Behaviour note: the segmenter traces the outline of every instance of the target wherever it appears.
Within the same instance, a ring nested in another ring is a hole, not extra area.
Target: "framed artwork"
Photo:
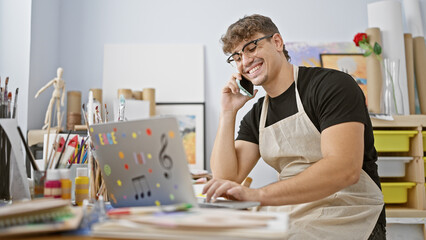
[[[325,68],[328,68],[342,71],[352,76],[358,84],[364,93],[364,94],[367,99],[367,83],[366,68],[366,64],[365,57],[361,54],[320,54],[320,58],[321,66]]]
[[[188,162],[191,169],[205,169],[205,118],[204,103],[157,103],[156,108],[156,115],[161,116],[172,116],[177,118],[178,124]]]

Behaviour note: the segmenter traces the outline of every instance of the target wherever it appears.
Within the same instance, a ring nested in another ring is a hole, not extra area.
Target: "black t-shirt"
[[[374,140],[372,126],[367,109],[363,92],[351,76],[343,72],[330,69],[318,68],[299,67],[297,87],[304,109],[308,116],[319,132],[329,127],[340,123],[349,122],[360,122],[364,124],[364,157],[362,169],[371,177],[376,184],[380,187],[380,180],[378,175],[376,162],[377,158],[377,153],[374,146]],[[295,82],[287,90],[277,97],[269,99],[268,111],[265,128],[281,120],[298,112],[297,108],[295,90]],[[241,121],[237,139],[259,144],[259,125],[264,96],[254,104],[252,108],[244,117]],[[378,222],[385,223],[385,215],[383,210]]]

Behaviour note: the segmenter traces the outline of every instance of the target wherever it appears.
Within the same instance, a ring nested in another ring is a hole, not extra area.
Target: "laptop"
[[[94,155],[100,165],[102,174],[108,190],[108,196],[113,207],[148,206],[160,206],[187,203],[201,207],[221,207],[239,209],[243,209],[259,205],[259,202],[247,202],[223,200],[213,203],[207,203],[195,197],[188,165],[176,118],[170,117],[157,117],[153,118],[90,125],[90,132],[94,148]]]

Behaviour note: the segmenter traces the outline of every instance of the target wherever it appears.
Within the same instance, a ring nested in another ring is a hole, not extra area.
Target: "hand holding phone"
[[[241,91],[240,92],[244,95],[251,97],[253,97],[254,87],[252,83],[243,76],[241,76],[242,78],[241,80],[237,79],[236,80],[239,87]]]

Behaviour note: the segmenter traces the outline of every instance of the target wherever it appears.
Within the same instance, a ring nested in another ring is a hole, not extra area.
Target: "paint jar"
[[[56,169],[48,169],[46,175],[46,180],[44,186],[44,197],[50,197],[57,198],[61,198],[61,189],[60,174],[58,170]]]
[[[66,199],[71,200],[71,194],[72,182],[70,178],[70,173],[71,173],[70,169],[60,169],[60,178],[62,193],[61,195],[62,199]]]
[[[87,169],[88,164],[72,164],[70,168],[70,179],[72,180],[71,197],[71,201],[75,202],[75,179],[77,176],[77,169],[80,168],[85,168]]]
[[[85,199],[89,199],[89,180],[88,175],[87,168],[77,168],[77,176],[75,179],[75,203],[80,206],[84,205],[83,204],[83,200]]]
[[[38,170],[34,170],[33,174],[34,184],[34,198],[43,198],[44,194],[44,188],[45,180],[46,174],[45,176],[45,171]]]

